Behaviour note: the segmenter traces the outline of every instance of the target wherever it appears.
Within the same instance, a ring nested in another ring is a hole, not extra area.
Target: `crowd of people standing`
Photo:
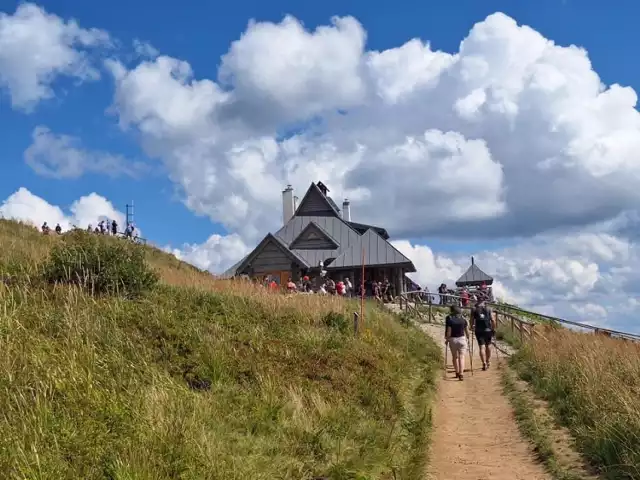
[[[91,233],[116,236],[119,234],[118,229],[118,224],[116,220],[108,221],[110,220],[100,220],[95,229],[90,223],[87,228],[87,232]],[[129,238],[133,239],[137,238],[136,228],[133,223],[129,223],[122,234],[125,238]],[[47,235],[51,233],[51,229],[46,221],[41,225],[41,230],[43,234]],[[64,232],[59,222],[57,224],[54,230],[56,234],[60,235]]]
[[[320,276],[313,279],[306,275],[296,281],[289,277],[285,284],[280,285],[276,278],[270,275],[266,275],[261,278],[260,284],[274,291],[284,290],[288,293],[295,293],[329,295],[334,295],[346,297],[360,297],[364,294],[365,298],[372,298],[384,303],[394,301],[396,296],[395,285],[386,278],[381,281],[365,280],[364,285],[358,282],[354,284],[348,276],[338,280],[328,277],[324,277]]]

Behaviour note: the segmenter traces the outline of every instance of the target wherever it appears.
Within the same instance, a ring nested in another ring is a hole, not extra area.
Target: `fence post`
[[[353,317],[354,335],[358,336],[359,326],[359,314],[356,312],[355,311]]]
[[[524,323],[520,322],[520,336],[521,344],[524,344],[524,331],[523,333],[524,327]]]
[[[430,301],[428,308],[428,319],[429,323],[433,323],[432,312],[432,304]]]

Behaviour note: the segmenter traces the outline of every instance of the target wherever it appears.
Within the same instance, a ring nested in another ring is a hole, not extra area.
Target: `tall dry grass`
[[[66,239],[41,236],[35,229],[0,220],[0,479],[33,479],[305,479],[323,475],[333,479],[421,478],[430,422],[429,403],[439,360],[438,348],[423,335],[372,305],[368,305],[363,329],[357,338],[351,331],[351,314],[359,305],[334,298],[274,294],[243,282],[221,282],[159,251],[144,247],[149,264],[159,273],[163,284],[133,300],[111,295],[95,296],[77,286],[48,285],[40,276],[50,248]]]
[[[522,347],[514,359],[514,364],[524,379],[532,383],[537,391],[549,400],[557,416],[572,432],[579,448],[593,465],[597,467],[609,478],[622,479],[627,478],[640,479],[640,344],[596,335],[579,333],[560,328],[546,335],[546,339],[538,338],[533,342]]]

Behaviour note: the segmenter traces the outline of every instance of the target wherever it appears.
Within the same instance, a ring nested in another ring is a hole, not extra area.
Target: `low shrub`
[[[46,282],[78,285],[94,295],[107,294],[111,295],[136,296],[154,287],[158,280],[157,275],[150,269],[145,261],[144,250],[138,246],[124,240],[93,235],[77,230],[65,236],[64,241],[53,247],[49,257],[43,267],[43,275]]]
[[[323,319],[323,323],[328,327],[337,330],[341,333],[345,333],[349,330],[350,326],[350,322],[343,313],[331,311],[324,315]]]

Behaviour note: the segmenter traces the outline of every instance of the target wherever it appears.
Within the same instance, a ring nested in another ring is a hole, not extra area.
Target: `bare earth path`
[[[474,347],[474,376],[468,370],[462,383],[455,378],[451,358],[449,354],[446,380],[441,378],[434,410],[434,427],[427,478],[434,480],[539,480],[551,478],[536,461],[529,445],[520,435],[509,401],[503,394],[494,349],[491,368],[483,373],[478,353],[477,343]],[[444,348],[444,326],[423,323],[420,327]],[[465,369],[471,368],[468,355]]]

